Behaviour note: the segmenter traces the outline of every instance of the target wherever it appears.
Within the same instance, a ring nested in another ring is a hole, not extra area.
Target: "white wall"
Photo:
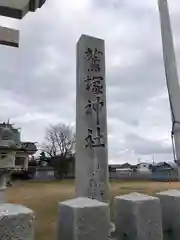
[[[29,157],[29,155],[27,153],[23,152],[17,152],[16,155],[16,157],[19,157],[24,158],[21,165],[22,165],[23,168],[28,169]]]
[[[140,165],[139,165],[137,170],[140,172],[150,172],[149,168],[149,164],[145,163],[140,163]]]

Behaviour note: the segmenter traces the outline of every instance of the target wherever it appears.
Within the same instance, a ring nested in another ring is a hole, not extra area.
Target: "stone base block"
[[[66,239],[64,240],[108,240],[109,228],[110,220],[109,218],[110,216],[108,204],[87,198],[78,198],[59,203],[59,212],[58,231],[58,235],[57,239],[60,240]]]
[[[161,213],[160,200],[157,198],[142,194],[136,193],[132,193],[127,195],[116,197],[116,236],[118,240],[162,240],[163,238],[162,226]]]
[[[174,235],[173,239],[180,239],[180,191],[171,189],[173,190],[170,190],[162,192],[155,194],[159,197],[161,204],[162,210],[162,214],[163,230],[165,231],[169,231]]]
[[[19,205],[9,204],[0,204],[0,239],[3,240],[34,240],[34,216],[33,211],[25,207]]]

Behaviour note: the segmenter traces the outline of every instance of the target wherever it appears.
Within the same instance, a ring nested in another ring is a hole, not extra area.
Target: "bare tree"
[[[47,161],[49,161],[49,164],[54,167],[55,172],[55,176],[58,177],[62,178],[67,174],[69,170],[70,164],[72,164],[73,156],[73,155],[75,151],[75,134],[73,130],[69,125],[65,125],[65,124],[60,123],[56,125],[51,125],[47,128],[45,138],[45,140],[42,146],[41,150],[47,154],[50,158],[46,158]]]
[[[74,153],[75,145],[75,134],[73,130],[69,125],[65,125],[65,124],[60,123],[56,125],[51,125],[47,128],[45,138],[45,140],[41,149],[51,157],[56,157],[57,155],[62,157],[65,158],[73,153]]]

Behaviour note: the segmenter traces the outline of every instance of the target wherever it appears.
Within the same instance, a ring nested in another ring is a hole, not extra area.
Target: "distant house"
[[[132,165],[128,163],[123,163],[125,164],[119,165],[116,169],[116,171],[130,171],[131,173],[132,169]]]
[[[179,181],[178,172],[178,167],[175,163],[165,162],[161,162],[159,163],[151,166],[152,174],[152,180],[167,181]]]
[[[127,172],[125,171],[131,172],[136,171],[137,167],[137,165],[132,165],[128,163],[123,163],[125,164],[110,165],[109,166],[109,172]]]
[[[137,167],[137,172],[144,173],[151,173],[150,167],[149,164],[150,163],[142,162],[138,164]]]
[[[9,121],[7,123],[3,122],[2,124],[0,121],[0,164],[1,168],[10,168],[12,169],[11,173],[14,174],[20,174],[28,171],[28,167],[30,156],[32,156],[37,152],[37,148],[35,143],[33,142],[22,142],[21,139],[21,134],[17,128],[14,128],[13,124],[10,124]]]
[[[137,166],[134,166],[128,163],[123,163],[125,164],[109,165],[109,177],[112,178],[119,178],[119,176],[124,176],[124,175],[128,176],[133,172],[135,171],[136,167]]]

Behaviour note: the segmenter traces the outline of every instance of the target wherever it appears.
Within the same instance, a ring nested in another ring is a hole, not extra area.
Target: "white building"
[[[21,142],[20,135],[20,131],[19,133],[18,129],[14,128],[12,124],[6,123],[0,123],[0,168],[13,168],[16,170],[27,170],[28,168],[29,157],[37,152],[37,149],[35,143],[29,142]]]
[[[138,164],[137,167],[137,171],[141,173],[150,173],[149,164],[145,162],[142,162]]]

